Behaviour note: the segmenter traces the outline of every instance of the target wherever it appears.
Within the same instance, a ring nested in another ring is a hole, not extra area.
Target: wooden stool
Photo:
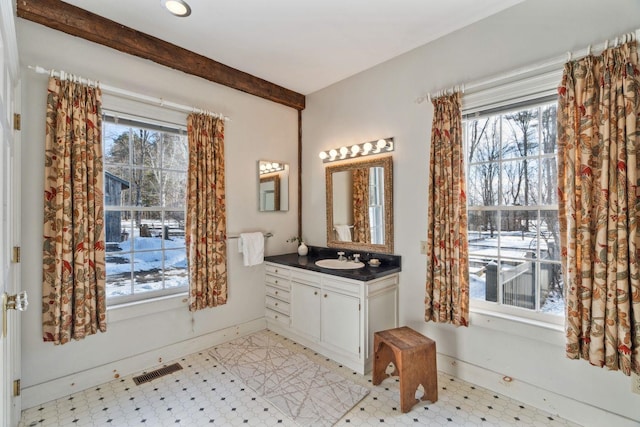
[[[437,381],[436,350],[436,342],[407,327],[401,327],[374,333],[374,364],[372,378],[373,385],[378,385],[387,377],[386,370],[390,362],[394,363],[396,370],[390,375],[398,375],[400,383],[400,396],[401,412],[407,413],[417,401],[414,394],[421,383],[425,391],[421,400],[429,400],[433,403],[437,401],[438,396]]]

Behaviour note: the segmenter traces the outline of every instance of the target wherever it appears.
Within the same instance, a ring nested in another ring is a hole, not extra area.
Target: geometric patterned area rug
[[[369,393],[368,389],[345,378],[312,361],[304,355],[291,350],[275,340],[265,330],[220,345],[209,350],[209,354],[215,358],[230,372],[242,380],[245,384],[270,402],[299,425],[304,426],[332,426]]]

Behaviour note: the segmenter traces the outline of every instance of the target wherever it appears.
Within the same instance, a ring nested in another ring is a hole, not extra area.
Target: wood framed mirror
[[[326,195],[327,247],[386,253],[393,253],[393,185],[392,156],[388,156],[366,160],[339,164],[326,167]]]
[[[259,160],[257,169],[258,181],[258,210],[261,212],[269,212],[288,211],[289,207],[288,187],[289,175],[289,166],[287,163],[264,160]]]

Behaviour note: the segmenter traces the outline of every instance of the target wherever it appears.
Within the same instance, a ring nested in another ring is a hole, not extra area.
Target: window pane
[[[561,268],[561,264],[540,263],[540,309],[543,312],[559,315],[563,315],[564,313],[563,280]]]
[[[162,148],[163,152],[163,162],[162,166],[164,169],[175,170],[187,170],[188,166],[188,139],[184,136],[164,133],[163,135],[163,144]]]
[[[539,164],[537,160],[527,159],[519,159],[521,160],[506,161],[502,163],[502,171],[501,178],[502,204],[508,206],[526,206],[538,204],[538,174]]]
[[[155,250],[151,251],[145,251],[135,252],[133,256],[134,262],[134,269],[133,273],[134,279],[134,292],[137,293],[155,290],[160,290],[163,288],[162,269],[163,254],[161,250]],[[144,239],[144,246],[148,248],[160,247],[162,239],[157,238]]]
[[[104,162],[114,164],[130,164],[130,135],[129,128],[124,126],[119,126],[115,124],[107,122],[103,122],[103,144]]]
[[[545,105],[541,109],[541,133],[542,153],[557,153],[557,104],[555,103]]]
[[[467,182],[467,197],[469,206],[492,206],[498,204],[499,163],[488,163],[486,164],[473,165],[469,167]]]
[[[541,168],[541,198],[539,202],[540,205],[558,205],[557,190],[558,186],[557,177],[557,163],[555,158],[545,158],[541,160],[542,167]]]
[[[131,191],[131,204],[134,206],[140,206],[149,207],[160,206],[160,180],[159,171],[157,170],[134,168],[132,172]]]
[[[560,261],[560,238],[559,227],[558,210],[552,210],[550,211],[541,211],[540,236],[540,247],[541,259],[548,260]]]
[[[500,159],[500,148],[499,117],[490,117],[487,118],[469,121],[466,129],[468,158],[470,163],[483,162]]]
[[[535,309],[536,297],[536,289],[534,272],[536,264],[532,261],[522,260],[520,261],[500,261],[499,280],[502,290],[502,304],[507,305],[530,309]]]
[[[538,154],[539,147],[538,132],[539,123],[538,116],[538,108],[527,110],[522,110],[504,115],[502,123],[502,158],[515,158],[534,155]]]
[[[186,199],[187,177],[186,173],[180,172],[163,172],[163,205],[168,208],[178,208],[186,206]]]
[[[130,241],[126,240],[120,242],[107,242],[105,258],[106,262],[106,289],[107,297],[129,295],[132,293],[131,283],[131,274],[132,270]]]
[[[525,258],[534,258],[537,256],[538,242],[538,215],[536,210],[511,210],[501,212],[500,221],[500,256],[505,257],[522,259]]]
[[[115,165],[105,165],[104,182],[104,194],[105,206],[128,206],[130,198],[130,168],[125,166]]]
[[[164,274],[165,286],[167,288],[184,286],[188,286],[188,276],[186,254],[186,248],[181,248],[183,249],[166,250],[164,254],[164,266],[165,270]]]
[[[497,259],[498,255],[498,213],[495,211],[470,211],[467,215],[468,219],[469,259],[476,258],[482,262],[486,262]]]

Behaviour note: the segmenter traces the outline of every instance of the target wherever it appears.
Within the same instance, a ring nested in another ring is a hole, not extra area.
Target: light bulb
[[[364,154],[366,154],[370,152],[373,147],[371,143],[369,142],[368,142],[363,145],[363,150]]]
[[[328,156],[327,152],[323,151],[322,150],[319,154],[319,158],[323,160],[327,159],[328,157]]]
[[[336,157],[338,153],[336,149],[331,149],[329,153],[329,154],[331,158],[331,159],[335,159],[335,157]]]
[[[263,163],[261,163],[259,167],[261,171],[264,171],[266,169],[266,165]]]
[[[276,170],[280,168],[280,164],[279,163],[275,163],[275,162],[271,164],[272,169]]]
[[[382,149],[386,146],[387,142],[385,139],[379,139],[376,144],[377,149],[378,151]]]
[[[360,146],[356,144],[351,147],[351,155],[352,157],[356,156],[359,152],[360,150]]]
[[[340,150],[341,158],[345,158],[349,151],[347,147],[343,146],[342,148],[341,146]]]

